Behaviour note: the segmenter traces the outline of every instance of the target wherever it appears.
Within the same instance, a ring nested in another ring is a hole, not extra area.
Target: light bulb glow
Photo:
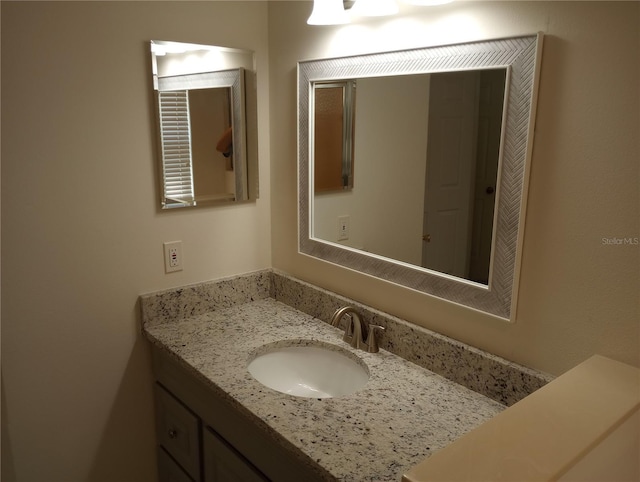
[[[399,10],[396,0],[357,0],[351,10],[353,15],[364,16],[385,16],[397,14]]]
[[[413,5],[426,6],[435,6],[442,5],[450,3],[451,3],[455,0],[404,0],[408,3]]]
[[[349,18],[344,9],[342,0],[314,0],[313,9],[311,14],[306,23],[310,25],[334,25],[345,24],[349,22]]]

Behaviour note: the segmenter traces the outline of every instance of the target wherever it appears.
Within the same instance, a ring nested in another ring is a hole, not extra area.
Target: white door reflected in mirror
[[[488,284],[502,121],[505,101],[506,68],[444,73],[350,79],[357,96],[353,125],[348,132],[352,133],[353,159],[357,170],[351,172],[350,190],[340,187],[331,191],[318,189],[319,164],[327,163],[326,155],[318,156],[318,130],[316,113],[314,164],[313,237],[484,284]],[[348,237],[336,235],[335,222],[345,216],[352,218],[353,229]],[[314,84],[316,112],[318,108],[318,86],[325,92],[327,83]],[[333,155],[345,157],[340,150]],[[487,185],[493,189],[486,193]]]

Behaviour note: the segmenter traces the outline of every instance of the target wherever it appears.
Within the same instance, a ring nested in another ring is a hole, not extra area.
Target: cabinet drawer
[[[269,480],[243,456],[210,428],[206,427],[203,433],[203,455],[205,478],[205,482],[265,482]]]
[[[158,481],[161,482],[194,482],[183,470],[167,453],[164,448],[158,446]]]
[[[195,482],[200,482],[200,420],[169,392],[157,383],[155,387],[156,395],[156,423],[158,440],[160,444]]]

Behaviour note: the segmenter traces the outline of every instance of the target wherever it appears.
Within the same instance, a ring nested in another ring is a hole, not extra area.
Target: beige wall
[[[429,100],[429,76],[398,76],[364,79],[358,80],[356,106],[355,135],[356,187],[360,188],[360,209],[361,219],[355,220],[364,225],[364,240],[362,244],[366,251],[417,265],[422,264],[422,243],[426,173]]]
[[[270,3],[269,30],[271,60],[271,128],[272,154],[273,266],[503,357],[558,375],[596,352],[635,365],[640,365],[639,302],[640,246],[604,246],[602,238],[639,237],[639,119],[640,5],[636,2],[459,2],[436,8],[403,8],[414,15],[333,27],[312,27],[305,24],[311,6],[298,2]],[[319,58],[527,34],[544,31],[545,38],[524,247],[517,323],[507,324],[480,313],[296,253],[296,60]]]
[[[314,220],[313,233],[315,237],[410,263],[420,265],[422,260],[422,233],[425,181],[429,85],[429,75],[364,78],[358,79],[356,89],[354,149],[354,184],[351,190],[313,194]],[[338,216],[349,215],[349,240],[338,241]]]
[[[139,335],[137,297],[140,293],[197,282],[270,266],[270,240],[267,3],[217,2],[2,2],[2,325],[3,437],[2,481],[49,481],[150,481],[155,479],[152,385],[147,345]],[[155,163],[155,129],[148,40],[163,39],[250,49],[257,52],[259,92],[261,195],[259,201],[236,206],[160,212]],[[183,240],[184,271],[164,274],[162,242]]]

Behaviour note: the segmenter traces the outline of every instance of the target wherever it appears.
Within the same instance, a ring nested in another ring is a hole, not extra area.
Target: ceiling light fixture
[[[351,10],[354,15],[365,16],[385,16],[397,14],[399,10],[396,0],[357,0]]]
[[[428,6],[435,6],[442,5],[450,3],[451,3],[455,0],[404,0],[408,3],[413,5]]]
[[[334,25],[345,24],[349,22],[349,18],[344,9],[343,0],[314,0],[313,9],[311,14],[307,21],[307,24],[312,25]]]

